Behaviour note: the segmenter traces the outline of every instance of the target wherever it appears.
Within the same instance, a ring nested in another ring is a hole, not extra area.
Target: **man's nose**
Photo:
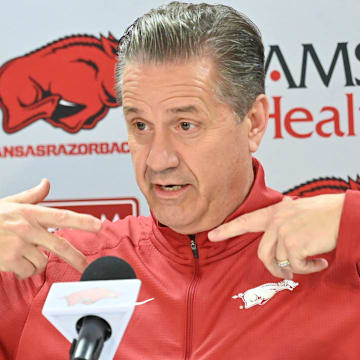
[[[155,172],[160,172],[166,170],[170,168],[176,168],[179,164],[179,158],[176,150],[170,135],[165,132],[157,132],[153,137],[151,145],[146,164],[150,168]]]

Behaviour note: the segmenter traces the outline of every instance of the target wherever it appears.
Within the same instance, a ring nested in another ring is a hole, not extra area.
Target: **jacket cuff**
[[[360,263],[360,191],[352,190],[348,190],[345,195],[345,198],[343,206],[338,235],[337,250],[337,257],[342,262]]]

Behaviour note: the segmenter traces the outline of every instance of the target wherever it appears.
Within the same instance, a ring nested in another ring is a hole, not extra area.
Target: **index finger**
[[[221,225],[217,228],[208,233],[209,240],[214,241],[220,241],[249,232],[262,232],[266,230],[269,221],[272,216],[273,212],[273,206],[268,207],[253,211],[253,212],[245,214],[227,223]]]
[[[46,249],[55,254],[80,272],[82,272],[88,264],[88,262],[85,256],[69,242],[65,239],[55,234],[51,234],[44,230],[40,237],[36,237],[34,243]]]
[[[25,205],[25,207],[31,212],[33,216],[41,226],[46,227],[65,228],[63,227],[76,229],[93,232],[98,232],[101,228],[102,224],[101,220],[91,215],[77,213],[69,210],[59,209],[52,208],[44,206],[39,206]]]

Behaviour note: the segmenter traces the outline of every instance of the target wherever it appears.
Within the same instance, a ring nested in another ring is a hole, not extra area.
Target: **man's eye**
[[[180,123],[180,126],[182,130],[187,131],[192,129],[193,125],[193,124],[189,122],[184,121]]]
[[[146,124],[143,122],[136,122],[136,123],[135,125],[138,130],[142,131],[146,129]]]

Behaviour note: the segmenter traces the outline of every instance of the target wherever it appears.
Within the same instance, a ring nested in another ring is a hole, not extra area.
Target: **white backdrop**
[[[268,185],[281,191],[285,191],[302,183],[322,177],[335,177],[348,181],[348,176],[355,180],[360,171],[359,156],[360,114],[360,25],[358,19],[360,11],[360,2],[356,0],[331,1],[327,0],[279,0],[275,1],[261,0],[223,1],[248,15],[259,27],[263,35],[268,63],[266,83],[273,116],[261,148],[256,155],[265,167]],[[53,184],[49,199],[88,199],[134,197],[139,199],[141,214],[148,214],[147,205],[135,183],[129,153],[45,156],[16,154],[14,146],[26,146],[70,144],[80,144],[121,142],[126,151],[126,131],[121,107],[111,108],[106,116],[91,129],[85,129],[72,133],[41,119],[15,132],[6,132],[4,128],[5,111],[3,106],[0,116],[3,125],[0,129],[0,196],[18,192],[38,183],[42,177],[47,177]],[[99,38],[100,33],[107,37],[110,31],[118,40],[126,27],[144,12],[163,3],[159,1],[82,0],[57,2],[41,0],[2,2],[0,27],[1,39],[0,66],[12,59],[17,58],[64,37],[85,34]],[[20,81],[15,85],[4,76],[6,70],[0,75],[0,97],[4,98],[4,91],[20,92],[25,85]],[[281,107],[274,115],[276,103]],[[76,83],[76,79],[70,77],[67,81]]]

